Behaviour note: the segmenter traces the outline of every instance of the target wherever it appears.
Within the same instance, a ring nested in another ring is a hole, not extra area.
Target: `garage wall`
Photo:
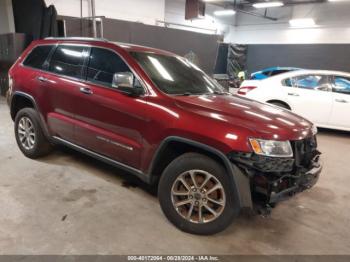
[[[205,71],[210,74],[212,74],[214,70],[214,64],[216,60],[218,46],[222,36],[198,33],[175,29],[149,25],[133,22],[111,19],[104,19],[104,37],[111,41],[124,42],[148,46],[163,49],[177,54],[183,56],[193,53],[195,55],[197,64]],[[66,21],[67,29],[67,36],[76,36],[81,34],[80,20],[69,17],[59,17]]]
[[[130,21],[134,21],[141,22],[147,24],[156,24],[156,20],[164,20],[164,16],[165,0],[134,0],[130,1],[118,0],[95,0],[96,10],[96,16],[104,16],[108,18],[112,18]],[[45,0],[46,4],[48,5],[52,4],[55,5],[59,15],[67,16],[80,17],[80,0],[71,0],[67,1],[57,0]],[[83,0],[83,16],[85,17],[90,16],[90,8],[88,0]]]
[[[4,34],[11,33],[15,32],[13,16],[12,5],[12,1],[10,0],[0,0],[0,34]]]
[[[225,36],[225,42],[230,42],[244,44],[289,44],[334,43],[350,43],[350,2],[335,2],[332,3],[300,5],[292,7],[273,8],[268,10],[268,15],[278,18],[277,22],[272,21],[239,13],[236,18],[237,26],[230,28],[230,32]],[[318,26],[314,28],[298,29],[289,28],[289,20],[293,18],[304,18],[309,17],[314,18]],[[254,12],[260,12],[255,9]]]
[[[293,45],[287,44],[285,45],[248,45],[247,60],[246,66],[249,74],[250,73],[266,68],[276,66],[298,67],[308,69],[316,69],[333,70],[350,72],[350,60],[348,54],[350,54],[350,44],[305,44]]]
[[[127,1],[119,0],[95,0],[96,8],[96,15],[109,18],[142,23],[152,25],[164,26],[166,21],[168,27],[208,34],[224,34],[228,33],[230,25],[234,24],[235,19],[234,17],[226,18],[220,18],[220,21],[213,16],[213,12],[222,8],[213,5],[207,4],[206,9],[206,17],[203,19],[185,20],[185,0],[131,0]],[[71,0],[67,1],[57,0],[45,0],[47,5],[51,4],[55,5],[59,15],[75,17],[80,17],[80,0]],[[90,16],[90,9],[89,0],[83,0],[83,16],[86,17]]]

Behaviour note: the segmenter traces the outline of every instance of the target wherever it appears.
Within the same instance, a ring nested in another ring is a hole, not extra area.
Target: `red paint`
[[[225,154],[232,151],[253,152],[247,141],[249,137],[279,140],[299,140],[311,135],[312,124],[303,118],[288,111],[236,96],[205,95],[201,96],[172,96],[161,93],[128,52],[133,51],[154,52],[169,55],[175,55],[168,52],[144,47],[128,45],[120,45],[107,42],[87,41],[72,41],[42,40],[33,42],[10,70],[10,76],[14,79],[12,92],[19,91],[27,93],[34,98],[51,135],[55,135],[136,168],[146,172],[157,149],[163,140],[169,136],[178,136],[196,141],[213,147]],[[20,64],[29,51],[36,45],[61,42],[84,44],[108,48],[117,52],[142,79],[147,90],[145,95],[140,97],[130,97],[118,91],[89,83],[82,80],[77,80],[25,67]],[[79,91],[81,87],[87,87],[93,91],[93,95],[85,95]],[[49,79],[47,83],[42,83],[37,80],[38,75]],[[110,143],[110,141],[120,143],[123,147]],[[100,136],[108,141],[99,139]]]

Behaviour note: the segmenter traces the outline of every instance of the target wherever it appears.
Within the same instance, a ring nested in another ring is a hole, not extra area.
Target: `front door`
[[[134,168],[139,169],[140,165],[141,154],[143,147],[142,131],[146,128],[147,122],[147,114],[146,105],[143,97],[132,97],[124,94],[112,87],[112,81],[114,73],[131,71],[124,61],[113,51],[106,49],[92,47],[89,62],[86,71],[86,79],[89,86],[89,92],[81,92],[76,104],[79,108],[77,116],[76,137],[78,143],[84,147],[113,159]]]

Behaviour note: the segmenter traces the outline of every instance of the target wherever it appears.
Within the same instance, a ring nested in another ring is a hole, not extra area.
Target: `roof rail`
[[[46,40],[69,40],[86,41],[101,41],[108,42],[108,40],[104,38],[100,38],[86,37],[47,37],[43,39]]]

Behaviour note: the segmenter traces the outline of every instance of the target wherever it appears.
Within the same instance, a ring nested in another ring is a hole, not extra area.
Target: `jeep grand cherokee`
[[[10,84],[8,98],[12,118],[15,123],[15,135],[19,147],[25,156],[33,159],[47,154],[54,144],[63,144],[120,168],[124,169],[148,183],[157,183],[160,205],[166,217],[181,230],[196,234],[213,234],[225,229],[243,208],[252,208],[254,202],[263,200],[266,205],[271,205],[315,184],[321,171],[316,140],[316,128],[308,121],[289,111],[226,93],[220,85],[193,64],[181,57],[165,51],[134,45],[114,43],[99,39],[52,38],[33,42],[9,71]]]

